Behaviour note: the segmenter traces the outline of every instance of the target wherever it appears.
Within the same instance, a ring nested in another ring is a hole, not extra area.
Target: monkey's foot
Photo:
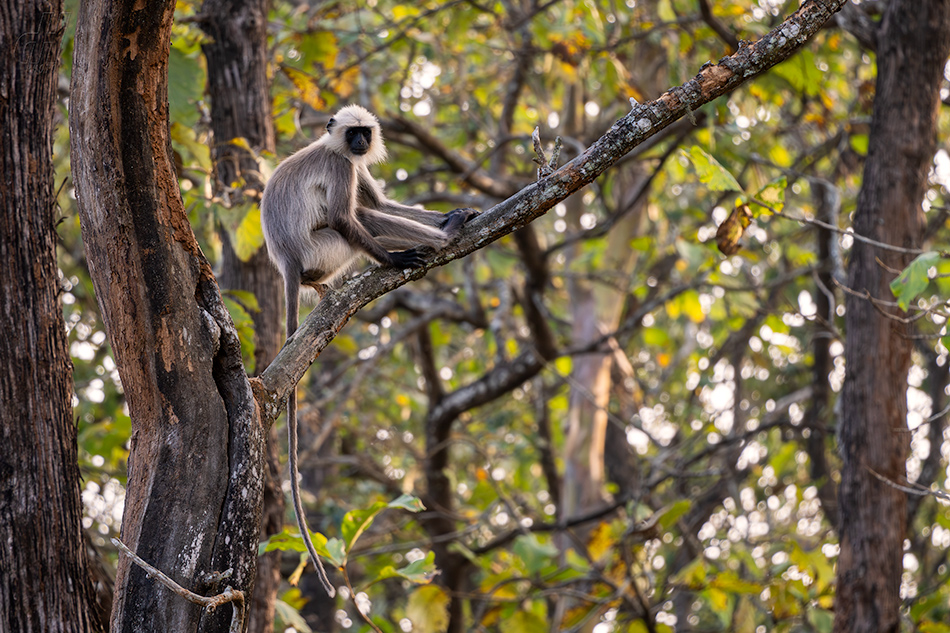
[[[317,292],[319,298],[322,299],[327,292],[332,288],[329,285],[321,283],[319,281],[327,276],[321,270],[310,270],[302,272],[300,283],[303,286],[309,287]]]
[[[451,236],[464,224],[473,218],[479,216],[480,212],[471,208],[457,208],[447,213],[441,228]]]
[[[419,248],[415,248],[404,251],[390,253],[390,260],[388,263],[391,267],[398,268],[418,268],[424,266],[425,260]]]

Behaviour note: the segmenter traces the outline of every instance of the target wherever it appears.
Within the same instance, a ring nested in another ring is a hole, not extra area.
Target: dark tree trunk
[[[873,304],[872,299],[893,300],[888,285],[894,276],[893,270],[903,268],[912,256],[855,241],[849,269],[849,287],[857,294],[847,296],[846,380],[843,391],[843,415],[839,436],[843,467],[839,498],[840,534],[835,632],[899,632],[900,589],[906,516],[906,496],[894,484],[904,483],[908,438],[906,422],[906,386],[912,345],[911,330]],[[855,234],[900,247],[917,248],[923,225],[920,207],[935,146],[936,120],[940,83],[950,48],[950,0],[892,0],[885,11],[878,40],[877,57],[878,75],[868,154],[854,222]]]
[[[3,181],[0,192],[0,331],[0,488],[0,631],[27,632],[96,631],[95,595],[88,571],[81,525],[80,477],[77,459],[76,430],[72,420],[72,372],[59,296],[60,288],[56,254],[56,199],[53,180],[52,151],[53,119],[63,25],[61,0],[27,0],[4,3],[0,9],[0,138]]]
[[[172,163],[168,127],[167,70],[174,1],[142,3],[138,0],[86,0],[79,10],[72,81],[71,116],[72,165],[88,263],[133,420],[122,538],[130,548],[185,587],[205,595],[217,593],[226,585],[249,593],[255,580],[265,461],[264,432],[241,359],[239,341],[220,296],[211,268],[199,249],[183,207]],[[228,604],[209,614],[165,589],[122,556],[118,565],[112,631],[227,631],[232,609]],[[231,570],[227,580],[214,585],[209,575]]]
[[[833,275],[838,257],[837,246],[838,235],[829,229],[818,227],[817,232],[818,260],[822,266],[816,277],[815,299],[816,309],[816,330],[813,335],[812,352],[813,356],[812,383],[813,392],[806,417],[810,424],[809,435],[805,442],[810,462],[809,472],[813,482],[818,486],[819,497],[824,514],[831,525],[838,525],[837,489],[831,477],[831,468],[828,462],[828,434],[825,429],[833,419],[830,402],[831,390],[828,377],[833,367],[830,346],[830,341],[836,316],[833,303],[835,286]],[[828,224],[836,225],[840,204],[840,194],[831,182],[812,181],[818,219]]]
[[[267,78],[267,26],[268,0],[205,0],[201,12],[204,18],[200,25],[210,38],[202,47],[207,60],[208,90],[211,107],[212,155],[215,166],[214,194],[229,204],[239,204],[262,192],[263,184],[256,156],[241,145],[232,143],[232,139],[243,138],[254,151],[276,151]],[[221,231],[224,237],[220,282],[223,288],[249,291],[256,297],[260,310],[252,314],[255,332],[255,373],[263,371],[279,351],[282,338],[282,281],[264,246],[247,261],[242,261],[234,251],[225,231]],[[280,584],[279,551],[260,556],[254,592],[249,602],[248,633],[272,633],[277,593]],[[262,540],[283,529],[285,503],[281,487],[276,430],[272,425],[267,436],[268,451],[264,482],[264,504],[261,531]]]

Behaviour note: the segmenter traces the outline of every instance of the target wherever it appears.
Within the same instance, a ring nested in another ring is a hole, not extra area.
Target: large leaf
[[[733,175],[714,158],[699,147],[694,145],[689,151],[681,150],[682,155],[691,161],[702,183],[706,184],[707,188],[713,191],[733,191],[742,192],[743,190]]]
[[[937,264],[940,258],[940,254],[933,251],[923,253],[913,260],[896,279],[891,282],[890,289],[896,298],[901,309],[906,311],[914,299],[925,290],[930,282],[929,270]]]
[[[530,575],[538,572],[551,564],[553,560],[558,554],[559,550],[553,545],[549,543],[541,543],[535,534],[528,534],[517,537],[513,547],[513,553],[521,559]]]
[[[377,502],[365,509],[354,510],[346,513],[341,526],[341,532],[347,551],[351,551],[356,541],[370,526],[378,515],[384,510],[394,508],[402,509],[412,512],[418,512],[426,508],[419,499],[411,495],[405,494],[388,503],[384,502]]]
[[[412,623],[412,632],[417,633],[439,633],[446,630],[449,618],[448,609],[450,598],[441,587],[434,585],[429,585],[418,588],[410,594],[405,614]]]
[[[382,569],[377,576],[376,581],[394,577],[399,577],[416,584],[428,584],[435,576],[439,572],[434,562],[434,552],[430,551],[423,559],[419,559],[400,569],[396,569],[391,566],[387,566]]]

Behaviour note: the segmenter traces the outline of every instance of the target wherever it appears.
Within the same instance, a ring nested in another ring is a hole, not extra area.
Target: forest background
[[[563,0],[321,3],[214,0],[155,3],[91,0],[83,3],[27,2],[0,17],[7,86],[28,87],[0,105],[7,129],[4,173],[15,174],[4,190],[4,298],[3,454],[1,567],[0,630],[103,630],[111,614],[113,630],[227,630],[231,605],[205,610],[166,590],[115,551],[115,536],[186,588],[211,596],[231,586],[244,590],[248,631],[739,631],[950,631],[950,521],[946,493],[950,380],[946,323],[950,100],[945,64],[950,47],[950,1],[791,0]],[[353,101],[379,113],[391,158],[373,171],[399,200],[442,210],[471,206],[487,211],[424,272],[382,271],[359,277],[321,303],[283,353],[281,282],[264,251],[257,201],[278,160],[318,137],[334,109]],[[299,384],[301,471],[311,526],[341,595],[328,599],[306,562],[284,495],[288,492],[281,401]],[[559,138],[561,172],[547,164]],[[52,305],[43,318],[22,311]]]

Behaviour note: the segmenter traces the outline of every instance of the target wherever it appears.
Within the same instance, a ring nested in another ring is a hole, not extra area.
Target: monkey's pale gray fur
[[[282,162],[274,172],[265,190],[261,204],[262,224],[270,255],[286,280],[305,278],[306,285],[331,284],[354,267],[361,255],[366,255],[384,265],[403,265],[408,263],[388,255],[390,249],[410,249],[420,246],[442,248],[451,238],[465,218],[455,226],[442,228],[454,212],[447,214],[406,206],[387,198],[383,189],[371,175],[368,166],[385,160],[387,154],[376,116],[357,104],[342,108],[331,120],[327,134]],[[353,154],[346,140],[346,130],[353,127],[370,129],[372,136],[369,150],[361,156]]]
[[[315,142],[283,161],[275,170],[266,186],[261,202],[261,220],[269,253],[283,277],[285,286],[287,333],[288,339],[297,328],[301,284],[314,288],[320,294],[354,266],[361,256],[366,255],[383,265],[398,267],[417,267],[425,263],[417,247],[442,248],[456,235],[465,221],[477,213],[470,209],[456,209],[447,214],[406,206],[387,198],[383,189],[371,175],[368,166],[385,160],[387,154],[376,116],[358,105],[350,105],[340,110],[327,124],[327,133]],[[332,598],[335,591],[311,542],[299,494],[297,459],[296,391],[291,389],[287,407],[288,449],[292,495],[299,528],[326,590]],[[388,249],[409,249],[393,253]]]

